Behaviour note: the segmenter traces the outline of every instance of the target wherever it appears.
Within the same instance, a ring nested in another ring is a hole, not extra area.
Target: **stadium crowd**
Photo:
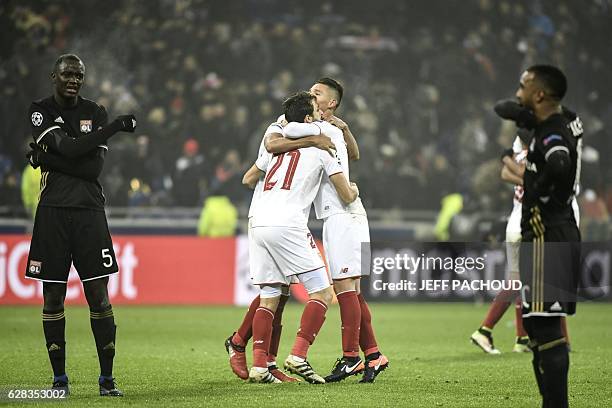
[[[609,0],[570,1],[448,0],[441,5],[430,1],[297,1],[259,0],[220,2],[209,0],[115,0],[104,2],[45,1],[27,0],[0,4],[0,118],[0,193],[2,205],[20,209],[20,179],[25,163],[24,155],[29,140],[28,103],[51,93],[49,74],[55,58],[66,51],[78,54],[86,64],[86,84],[82,94],[106,106],[111,117],[131,111],[140,119],[136,137],[122,135],[111,140],[102,180],[109,206],[172,206],[199,207],[209,195],[228,195],[237,205],[247,205],[250,195],[240,184],[242,172],[254,162],[264,129],[279,115],[281,101],[295,90],[306,89],[322,75],[337,78],[346,86],[339,114],[350,126],[361,147],[361,161],[352,168],[352,178],[358,183],[367,208],[437,209],[446,193],[459,192],[467,205],[480,209],[509,209],[512,191],[499,180],[499,153],[511,144],[515,130],[501,123],[491,110],[495,99],[513,97],[521,70],[535,62],[551,62],[564,68],[571,85],[566,103],[580,114],[585,125],[583,188],[604,199],[612,196],[612,165],[602,158],[611,155],[612,103],[612,65],[610,21],[612,4]]]

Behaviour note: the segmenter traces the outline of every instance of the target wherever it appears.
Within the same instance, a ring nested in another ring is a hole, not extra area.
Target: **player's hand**
[[[341,130],[343,131],[347,129],[348,127],[348,125],[341,119],[336,116],[334,116],[332,115],[327,121],[331,124],[337,127]]]
[[[137,123],[134,115],[130,114],[131,115],[124,115],[118,116],[115,120],[119,125],[121,131],[124,131],[132,133],[135,131]]]
[[[356,183],[352,182],[350,182],[350,186],[352,190],[353,189],[357,194],[358,197],[360,192]]]
[[[326,150],[332,157],[335,157],[336,149],[335,145],[329,137],[324,134],[320,134],[312,137],[314,141],[314,147],[318,148],[322,150]]]
[[[35,169],[39,167],[41,163],[40,157],[43,152],[44,154],[44,152],[40,146],[33,142],[29,144],[30,148],[30,149],[26,154],[26,158],[27,158],[30,165]]]
[[[497,115],[504,119],[514,121],[519,128],[533,129],[537,123],[536,117],[532,111],[515,101],[511,100],[502,100],[495,103],[494,109]]]
[[[512,148],[508,148],[503,151],[501,155],[501,161],[503,162],[505,157],[510,157],[508,158],[512,159],[514,152]]]

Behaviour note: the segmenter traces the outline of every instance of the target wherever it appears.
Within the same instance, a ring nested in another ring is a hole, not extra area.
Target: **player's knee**
[[[335,293],[338,294],[349,291],[354,290],[356,290],[356,286],[355,283],[356,279],[352,278],[348,278],[346,279],[338,280],[334,280],[333,285]]]
[[[66,284],[60,283],[53,283],[43,282],[43,296],[44,310],[51,310],[55,311],[64,309],[64,302],[66,291]]]
[[[314,299],[322,302],[327,305],[328,305],[332,302],[334,294],[333,290],[331,286],[329,286],[326,288],[309,294],[311,299]]]
[[[45,297],[44,300],[43,309],[47,311],[56,311],[63,310],[64,308],[64,299],[63,297],[49,296],[50,297]]]
[[[260,288],[260,300],[259,307],[263,307],[275,312],[278,306],[281,294],[283,293],[282,286],[277,286],[261,285]]]
[[[107,278],[103,279],[98,279],[91,281],[84,282],[84,286],[83,284],[85,294],[90,310],[105,310],[111,307],[110,300],[108,294],[107,285],[108,279]]]

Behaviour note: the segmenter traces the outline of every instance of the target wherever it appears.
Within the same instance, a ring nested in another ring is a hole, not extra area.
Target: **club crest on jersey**
[[[28,268],[29,273],[33,275],[37,275],[40,274],[42,265],[42,262],[38,261],[30,260]]]
[[[33,125],[37,127],[41,125],[43,121],[43,115],[39,112],[33,112],[31,116],[31,120]]]
[[[92,131],[92,120],[80,120],[80,129],[81,133],[88,133]]]

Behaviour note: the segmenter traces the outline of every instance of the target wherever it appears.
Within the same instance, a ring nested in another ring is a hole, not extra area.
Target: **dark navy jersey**
[[[533,136],[530,142],[526,162],[526,167],[523,181],[524,189],[521,225],[523,239],[531,240],[541,229],[542,223],[544,228],[562,225],[569,223],[576,225],[571,203],[578,190],[580,171],[580,162],[583,128],[580,118],[570,111],[565,110],[562,114],[554,114],[536,126]],[[553,186],[552,190],[544,194],[535,190],[535,184],[546,168],[549,155],[559,151],[564,152],[570,157],[570,169],[569,174],[560,179],[553,180]],[[539,210],[538,225],[533,226],[532,214],[536,206]]]
[[[96,130],[106,125],[108,120],[106,109],[102,106],[92,101],[79,96],[75,107],[63,108],[62,108],[52,96],[32,103],[29,109],[29,118],[31,125],[33,139],[47,151],[60,156],[57,147],[58,142],[55,130],[62,130],[62,137],[70,137],[77,138]],[[54,171],[44,165],[40,167],[42,173],[40,198],[39,205],[45,206],[86,208],[103,210],[105,200],[101,186],[98,181],[89,181]],[[98,156],[104,157],[108,145],[102,145],[84,154],[82,158],[94,158]]]

